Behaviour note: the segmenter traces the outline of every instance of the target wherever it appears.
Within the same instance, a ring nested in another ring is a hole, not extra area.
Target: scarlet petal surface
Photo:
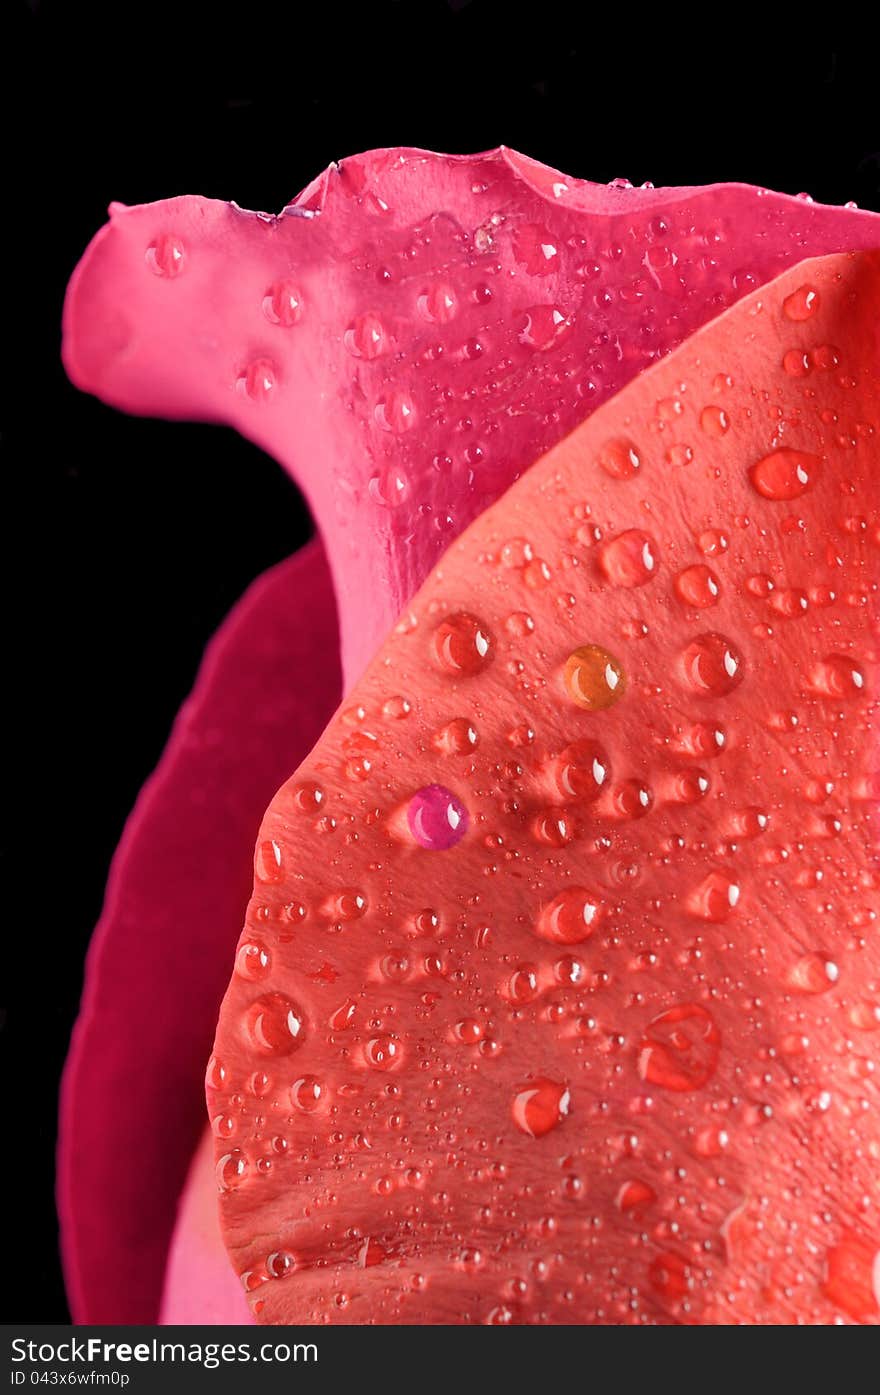
[[[340,681],[334,599],[323,552],[314,543],[258,580],[230,615],[207,651],[193,694],[182,711],[157,770],[139,798],[114,860],[103,913],[89,953],[83,1002],[63,1082],[58,1178],[63,1255],[71,1308],[77,1322],[155,1323],[170,1236],[193,1151],[204,1127],[202,1084],[217,1014],[253,876],[252,848],[265,804],[295,762],[312,746],[338,699]],[[207,1277],[201,1295],[209,1312],[214,1301]],[[227,1288],[227,1270],[215,1271],[221,1295]]]
[[[259,1322],[877,1323],[877,1168],[880,1104],[873,1060],[880,982],[877,935],[877,627],[880,253],[809,260],[747,298],[635,381],[535,465],[448,550],[306,761],[275,797],[263,823],[254,893],[217,1032],[208,1092],[226,1245]],[[405,826],[408,800],[435,785],[453,793],[467,830],[448,847],[420,846]],[[648,533],[663,564],[639,587],[619,585],[599,560],[602,540],[636,528]],[[803,496],[758,488],[749,470],[783,443],[820,461]],[[584,707],[567,661],[592,646],[614,658],[615,702]],[[489,663],[437,664],[436,633],[460,634],[463,614],[468,635],[491,636]],[[710,621],[675,578],[709,559],[718,584]],[[639,470],[608,472],[607,441],[629,441]],[[462,718],[478,740],[436,740]],[[806,379],[788,371],[792,352],[812,366]],[[276,1034],[295,1004],[296,1033]],[[806,603],[772,604],[785,591]],[[540,270],[531,242],[520,254]]]
[[[346,678],[357,679],[406,603],[452,540],[526,468],[631,379],[719,312],[804,256],[880,245],[880,218],[868,212],[831,208],[739,184],[658,190],[609,188],[576,180],[504,148],[476,156],[445,156],[409,149],[372,151],[332,166],[276,218],[193,196],[128,208],[115,204],[71,281],[65,316],[65,363],[74,382],[126,411],[228,422],[282,461],[307,494],[328,551],[339,601]],[[615,524],[604,560],[621,585],[640,588],[671,561],[644,541],[644,518],[632,518],[630,532]],[[643,474],[642,450],[624,428],[596,443],[597,458],[612,479]],[[825,309],[808,287],[789,306],[790,354]],[[674,396],[659,411],[677,465],[697,451],[697,439],[673,442],[676,408]],[[771,489],[801,489],[800,476],[777,463],[756,474]],[[702,433],[718,438],[728,429],[724,402],[706,402]],[[548,584],[547,559],[537,555],[526,563],[531,585]],[[814,346],[817,365],[834,354],[832,341]]]

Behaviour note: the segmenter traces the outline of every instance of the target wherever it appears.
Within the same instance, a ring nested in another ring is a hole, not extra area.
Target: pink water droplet
[[[465,836],[469,823],[469,816],[465,807],[450,790],[439,784],[433,784],[420,789],[410,800],[407,811],[408,824],[413,836],[420,846],[428,850],[446,850],[454,846]]]
[[[267,292],[262,303],[263,313],[270,322],[284,328],[290,328],[297,324],[301,318],[303,309],[302,296],[297,286],[292,280],[285,278],[275,283]]]
[[[353,320],[345,332],[343,338],[346,349],[355,357],[371,361],[388,352],[391,346],[389,336],[381,319],[373,313],[366,313]]]
[[[156,276],[168,279],[174,279],[182,273],[186,263],[186,256],[183,242],[178,238],[169,234],[162,234],[146,249],[145,258],[147,265]]]
[[[267,358],[259,358],[249,363],[238,379],[238,388],[255,404],[266,403],[274,394],[278,381],[276,368],[272,361]]]

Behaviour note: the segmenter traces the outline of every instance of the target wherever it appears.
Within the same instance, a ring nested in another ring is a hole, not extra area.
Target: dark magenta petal
[[[63,1083],[58,1168],[58,1195],[65,1269],[72,1311],[78,1322],[147,1323],[156,1321],[169,1240],[182,1187],[204,1122],[203,1080],[218,1010],[252,883],[254,840],[265,805],[287,774],[310,749],[339,700],[338,627],[329,572],[321,546],[315,542],[256,581],[223,624],[206,653],[192,696],[183,707],[157,770],[144,789],[126,828],[111,871],[104,910],[89,953],[84,996]]]
[[[633,377],[734,301],[803,257],[880,244],[880,218],[851,208],[831,208],[743,185],[653,190],[599,186],[567,177],[503,148],[480,156],[442,156],[409,149],[371,152],[330,168],[277,218],[194,196],[130,208],[115,205],[72,279],[65,315],[65,362],[74,382],[126,411],[228,422],[280,460],[306,492],[326,544],[340,605],[344,669],[349,681],[356,677],[448,543],[532,462]]]

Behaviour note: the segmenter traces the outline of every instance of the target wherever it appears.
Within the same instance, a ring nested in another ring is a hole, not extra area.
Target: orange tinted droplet
[[[492,636],[487,627],[475,616],[467,612],[457,612],[447,616],[436,628],[431,641],[433,658],[440,669],[453,675],[470,676],[483,670],[493,658]]]
[[[624,696],[626,681],[622,666],[610,652],[598,645],[590,644],[574,650],[567,659],[564,672],[564,682],[569,697],[580,707],[590,711],[605,710]]]
[[[559,1125],[569,1114],[571,1101],[568,1086],[545,1078],[538,1077],[522,1085],[515,1095],[511,1107],[512,1116],[515,1124],[522,1132],[533,1138],[540,1138]]]
[[[800,497],[815,483],[818,473],[820,462],[817,456],[787,447],[783,447],[763,457],[750,468],[749,477],[754,488],[764,498],[771,501],[790,501]]]

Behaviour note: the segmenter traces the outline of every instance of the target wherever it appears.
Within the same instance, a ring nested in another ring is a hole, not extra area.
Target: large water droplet
[[[599,564],[606,577],[612,584],[628,588],[634,588],[646,584],[656,573],[658,562],[658,552],[656,544],[650,535],[640,530],[626,530],[602,546],[599,555]]]
[[[809,687],[816,695],[837,699],[853,698],[864,692],[865,682],[864,672],[854,660],[844,655],[831,654],[814,664],[809,673]]]
[[[610,652],[598,645],[592,644],[580,647],[572,652],[566,661],[564,673],[564,683],[569,696],[579,706],[590,711],[604,710],[619,700],[624,694],[626,687],[625,674],[620,663]]]
[[[717,578],[710,568],[702,564],[695,564],[678,573],[673,584],[677,597],[683,604],[699,608],[707,608],[716,604],[720,595],[720,585]]]
[[[511,1108],[514,1122],[521,1131],[533,1138],[542,1137],[560,1124],[569,1114],[571,1101],[568,1086],[543,1077],[537,1077],[521,1086],[514,1097]]]
[[[839,966],[826,955],[819,952],[811,952],[801,957],[789,970],[786,976],[787,985],[796,991],[807,994],[817,994],[827,992],[839,981]]]
[[[590,802],[596,798],[608,779],[610,766],[606,752],[598,742],[586,738],[568,745],[552,764],[552,773],[555,785],[563,799]]]
[[[466,833],[469,823],[469,816],[466,808],[450,790],[439,784],[433,784],[420,789],[410,800],[407,811],[407,817],[410,830],[419,845],[428,850],[446,850],[456,845]]]
[[[741,681],[743,674],[742,658],[736,647],[724,636],[715,632],[708,632],[697,637],[686,647],[681,656],[682,671],[686,682],[696,693],[708,696],[722,696],[731,692]]]
[[[492,637],[487,627],[475,616],[467,612],[457,612],[447,616],[435,629],[431,640],[433,656],[439,667],[447,672],[466,676],[479,673],[493,658]]]
[[[288,328],[297,324],[302,315],[302,296],[294,282],[286,278],[275,283],[266,294],[262,303],[263,312],[270,322],[281,327]]]
[[[676,1092],[686,1092],[700,1089],[711,1079],[717,1067],[721,1043],[720,1032],[710,1012],[699,1004],[689,1003],[675,1006],[652,1020],[645,1030],[638,1060],[639,1073],[644,1081]]]
[[[639,470],[641,462],[636,446],[627,438],[615,438],[607,441],[600,449],[596,457],[598,466],[613,478],[623,480],[632,478]]]
[[[591,937],[601,922],[605,912],[605,903],[598,891],[580,886],[566,888],[541,909],[536,925],[537,933],[543,938],[555,943],[569,945],[583,942]]]
[[[783,299],[783,312],[788,319],[794,322],[802,322],[807,320],[818,310],[820,302],[819,292],[813,287],[808,285],[803,285]]]
[[[269,993],[255,1000],[246,1010],[244,1020],[249,1036],[258,1050],[268,1055],[287,1055],[299,1047],[304,1039],[304,1015],[301,1008],[289,998],[279,993]]]
[[[344,345],[353,356],[367,360],[373,360],[387,352],[390,347],[389,337],[380,318],[376,314],[368,313],[357,317],[349,326],[344,335]]]
[[[687,897],[687,907],[691,914],[708,922],[721,923],[728,919],[738,904],[741,889],[737,881],[728,873],[716,868],[708,874],[694,891]]]
[[[145,259],[149,268],[156,276],[172,279],[180,275],[184,269],[186,260],[184,245],[180,239],[170,234],[162,234],[146,250]]]
[[[760,495],[771,501],[789,501],[800,497],[816,481],[820,463],[819,458],[812,454],[786,447],[782,447],[765,456],[750,468],[749,476],[753,486]]]

